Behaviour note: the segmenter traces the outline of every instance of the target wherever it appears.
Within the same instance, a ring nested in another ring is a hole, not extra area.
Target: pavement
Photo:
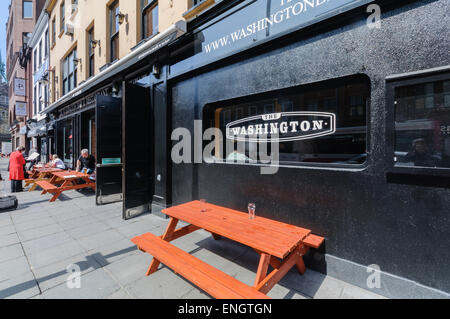
[[[95,196],[92,191],[72,191],[65,193],[54,203],[49,202],[51,195],[41,195],[41,191],[17,193],[19,203],[17,210],[0,212],[0,298],[35,299],[198,299],[210,299],[208,295],[163,265],[150,278],[144,275],[153,257],[136,249],[130,239],[147,232],[162,236],[168,221],[149,213],[128,221],[122,220],[122,203],[99,206],[95,206]],[[258,264],[258,255],[249,248],[226,239],[214,241],[209,233],[198,231],[173,242],[176,246],[249,285],[253,284]],[[369,291],[308,269],[302,277],[294,269],[268,294],[272,299],[374,299],[385,298]],[[7,160],[0,158],[0,170],[3,178],[8,179]],[[0,183],[0,193],[9,194],[9,180]]]

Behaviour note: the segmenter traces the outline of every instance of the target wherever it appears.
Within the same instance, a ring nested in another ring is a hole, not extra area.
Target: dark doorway
[[[95,129],[96,155],[97,164],[96,181],[96,201],[97,205],[104,205],[122,200],[122,161],[121,157],[122,147],[122,99],[98,95],[96,98],[96,110],[95,123],[91,120],[87,121],[88,128]],[[91,133],[88,140],[92,142],[94,134]]]
[[[123,88],[125,99],[123,111],[123,158],[124,162],[123,179],[123,190],[124,194],[123,211],[123,215],[124,219],[129,219],[146,212],[150,210],[150,205],[153,194],[153,172],[154,168],[153,157],[153,143],[152,134],[153,124],[151,106],[151,88],[133,84],[126,83]]]

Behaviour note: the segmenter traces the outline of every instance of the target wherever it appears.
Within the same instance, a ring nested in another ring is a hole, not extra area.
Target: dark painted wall
[[[259,167],[232,165],[172,165],[173,203],[177,204],[199,198],[244,211],[250,201],[257,203],[257,214],[312,229],[316,233],[326,237],[326,253],[364,265],[377,264],[385,271],[446,291],[450,291],[450,250],[448,246],[450,239],[450,189],[387,183],[386,174],[390,168],[390,162],[386,157],[385,111],[393,105],[386,105],[386,76],[442,66],[450,64],[449,11],[450,0],[420,1],[389,12],[383,12],[382,28],[370,30],[366,25],[366,16],[360,16],[359,20],[324,33],[250,58],[239,61],[173,84],[171,89],[172,103],[172,128],[187,127],[193,132],[193,119],[201,119],[202,107],[208,103],[360,73],[368,74],[371,81],[370,128],[370,151],[367,168],[359,171],[331,170],[304,168],[281,168],[276,176],[261,176]]]

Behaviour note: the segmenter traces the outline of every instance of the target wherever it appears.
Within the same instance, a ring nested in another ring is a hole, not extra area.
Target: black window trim
[[[271,94],[283,91],[286,92],[294,92],[297,87],[318,86],[330,83],[344,82],[358,77],[366,77],[368,82],[368,96],[366,106],[366,121],[367,125],[366,132],[366,151],[367,156],[366,161],[362,164],[346,164],[324,163],[308,163],[300,162],[296,164],[281,162],[277,163],[279,168],[307,169],[311,169],[331,171],[340,171],[359,172],[367,170],[370,167],[372,159],[371,146],[371,130],[372,126],[371,121],[371,105],[373,88],[372,87],[372,80],[368,74],[361,73],[357,73],[346,76],[326,79],[321,81],[299,84],[292,87],[283,87],[268,91],[261,92],[230,99],[211,102],[204,105],[200,115],[204,123],[206,123],[206,118],[204,110],[207,108],[214,108],[221,107],[257,97],[270,97]],[[242,163],[236,162],[232,163],[224,161],[223,162],[207,163],[203,162],[204,165],[237,165],[263,167],[267,167],[269,165],[260,163],[255,164],[249,163]],[[206,141],[204,146],[211,141]],[[202,131],[205,132],[205,126]]]
[[[395,109],[394,105],[396,88],[401,87],[428,83],[441,81],[450,80],[450,69],[435,69],[430,71],[416,72],[410,74],[397,77],[394,76],[386,78],[386,159],[386,163],[388,163],[388,169],[387,174],[406,174],[430,176],[450,176],[450,168],[445,168],[439,167],[435,168],[427,167],[401,166],[396,166],[394,158],[395,156]]]

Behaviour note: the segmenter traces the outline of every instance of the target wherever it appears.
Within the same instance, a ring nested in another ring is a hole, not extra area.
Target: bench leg
[[[271,256],[263,253],[262,252],[261,256],[254,285],[254,287],[257,287],[261,281],[265,278],[267,274],[268,268],[271,258]]]
[[[50,202],[55,202],[61,194],[62,193],[60,190],[58,193],[57,191],[51,199]]]
[[[301,275],[305,274],[306,270],[306,266],[305,265],[302,257],[300,257],[297,262],[296,265],[296,266],[298,270]]]
[[[175,230],[179,220],[175,218],[172,217],[168,225],[164,234],[161,238],[164,240],[166,240],[171,237]],[[147,271],[146,276],[148,276],[156,272],[160,264],[160,261],[155,258],[154,257]]]
[[[291,268],[297,264],[297,261],[303,256],[298,248],[292,252],[281,264],[279,268],[274,270],[268,275],[258,284],[257,284],[255,288],[262,293],[267,294],[288,272]]]

